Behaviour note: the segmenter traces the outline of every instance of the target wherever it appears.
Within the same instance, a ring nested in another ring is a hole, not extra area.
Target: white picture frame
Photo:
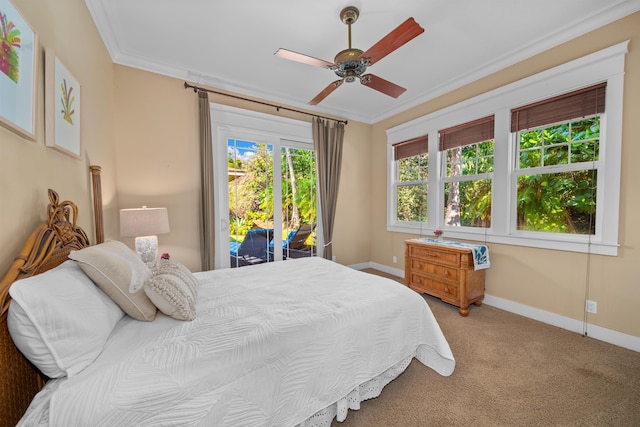
[[[75,77],[59,59],[51,48],[45,48],[45,145],[77,159],[81,158],[81,136],[80,132],[81,122],[81,85]]]
[[[0,0],[0,54],[0,125],[28,139],[35,141],[36,103],[36,87],[38,42],[37,35],[10,0]]]

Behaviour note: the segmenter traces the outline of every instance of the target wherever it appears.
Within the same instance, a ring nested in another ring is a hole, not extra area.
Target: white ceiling
[[[115,63],[151,71],[190,82],[261,98],[279,105],[286,105],[336,117],[373,123],[452,90],[630,14],[640,10],[640,0],[401,0],[193,0],[85,0],[109,53]],[[355,82],[342,85],[317,106],[311,107],[308,102],[337,77],[332,71],[280,58],[274,55],[278,48],[284,48],[332,62],[336,53],[348,47],[348,28],[338,17],[345,6],[356,6],[360,11],[359,19],[352,26],[352,47],[366,50],[409,17],[413,17],[426,31],[370,67],[367,71],[406,88],[406,92],[395,99]]]

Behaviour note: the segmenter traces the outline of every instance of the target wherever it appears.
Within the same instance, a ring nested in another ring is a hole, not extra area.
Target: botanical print
[[[51,48],[45,48],[45,144],[75,158],[80,158],[81,152],[80,130],[81,120],[81,85],[73,75],[59,59]]]
[[[21,47],[21,33],[14,23],[8,19],[6,13],[0,10],[0,25],[1,29],[0,38],[0,71],[9,77],[13,82],[18,83],[19,73],[19,58],[17,50]]]
[[[0,125],[7,128],[28,139],[34,140],[36,88],[35,77],[37,58],[36,52],[38,43],[36,34],[14,6],[10,0],[0,0]]]
[[[62,95],[61,99],[62,107],[61,113],[63,114],[63,119],[72,125],[73,125],[73,121],[72,116],[74,113],[73,105],[75,98],[72,94],[73,90],[72,86],[67,88],[67,80],[63,79],[61,86]]]
[[[51,112],[54,129],[50,143],[52,142],[54,147],[77,158],[81,153],[80,131],[81,103],[81,86],[77,80],[60,60],[50,51],[53,60],[53,80],[51,85],[54,90],[51,99],[56,105],[51,105],[52,109]]]

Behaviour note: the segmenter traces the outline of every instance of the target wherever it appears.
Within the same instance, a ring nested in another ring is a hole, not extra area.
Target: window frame
[[[388,181],[387,186],[387,231],[424,235],[431,235],[435,229],[443,229],[448,238],[616,256],[618,252],[620,193],[620,178],[624,81],[624,66],[629,40],[607,48],[458,103],[387,130]],[[517,132],[511,132],[511,110],[522,105],[546,99],[601,82],[607,82],[606,110],[601,116],[601,131],[597,197],[596,235],[579,235],[559,233],[529,232],[516,230],[515,165]],[[441,171],[443,163],[438,147],[438,130],[494,114],[495,120],[492,219],[490,228],[448,227],[444,226],[444,190]],[[429,139],[428,219],[426,223],[400,223],[394,219],[396,194],[392,185],[392,175],[394,171],[392,144],[427,134]]]

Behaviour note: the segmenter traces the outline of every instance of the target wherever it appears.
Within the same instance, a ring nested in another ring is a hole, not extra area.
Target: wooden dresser
[[[407,240],[405,251],[405,284],[410,288],[420,293],[426,293],[458,307],[461,316],[468,316],[470,304],[480,306],[484,297],[484,270],[474,270],[474,264],[471,249],[455,247],[415,240]]]

